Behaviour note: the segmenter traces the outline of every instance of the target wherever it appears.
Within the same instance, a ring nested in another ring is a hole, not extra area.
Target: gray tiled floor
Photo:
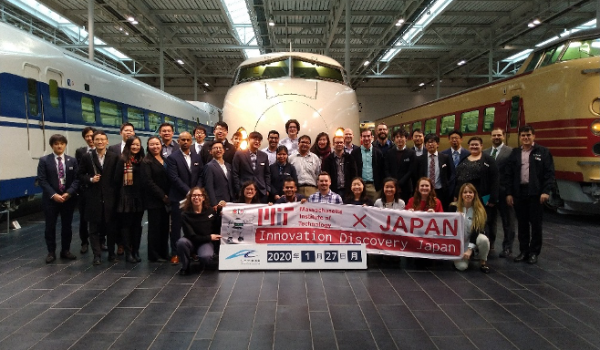
[[[497,257],[489,259],[493,272],[486,276],[474,268],[464,273],[453,271],[449,262],[431,262],[421,269],[410,268],[411,264],[389,264],[364,271],[238,272],[198,271],[188,278],[177,275],[178,268],[170,265],[145,262],[135,265],[122,262],[92,267],[90,254],[71,262],[61,261],[48,265],[44,263],[43,223],[38,214],[21,219],[22,230],[0,235],[0,349],[286,349],[580,349],[596,349],[600,344],[600,240],[597,219],[568,217],[546,214],[544,250],[537,265],[518,264]],[[73,239],[73,252],[79,247],[79,239]]]

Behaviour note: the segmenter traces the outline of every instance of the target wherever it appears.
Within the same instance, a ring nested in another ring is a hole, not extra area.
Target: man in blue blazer
[[[440,139],[436,134],[431,133],[424,136],[424,145],[425,151],[422,155],[417,157],[417,178],[424,177],[430,178],[434,184],[435,191],[438,198],[442,203],[444,210],[447,211],[449,204],[453,199],[453,193],[449,192],[450,181],[454,176],[455,171],[451,156],[438,152],[438,148]]]
[[[169,198],[171,202],[171,236],[170,234],[172,258],[171,262],[175,265],[179,263],[177,256],[176,242],[181,236],[181,214],[180,201],[184,199],[192,187],[203,187],[203,181],[202,177],[203,165],[202,159],[199,154],[191,152],[192,140],[192,135],[188,132],[181,132],[178,139],[179,149],[174,151],[171,155],[166,158],[167,170],[167,174],[171,183],[169,194]]]
[[[72,222],[76,201],[73,197],[76,195],[79,184],[77,176],[78,166],[75,158],[69,156],[64,153],[67,143],[66,137],[56,133],[50,137],[49,143],[52,149],[53,153],[40,158],[37,171],[37,180],[43,192],[42,198],[45,217],[45,237],[48,253],[45,263],[52,263],[56,258],[56,227],[58,216],[61,216],[61,247],[60,258],[72,260],[77,258],[69,251],[72,238]]]
[[[233,188],[232,169],[231,165],[223,160],[224,149],[221,141],[214,141],[211,146],[211,154],[213,159],[207,164],[205,165],[204,172],[204,183],[210,202],[210,206],[216,206],[221,201],[232,202],[236,196]]]
[[[239,193],[242,184],[247,181],[251,180],[255,182],[260,196],[261,203],[267,203],[271,183],[269,162],[268,157],[264,152],[259,151],[263,136],[258,132],[251,132],[248,137],[249,141],[249,147],[245,150],[240,150],[234,155],[232,166],[234,190]]]

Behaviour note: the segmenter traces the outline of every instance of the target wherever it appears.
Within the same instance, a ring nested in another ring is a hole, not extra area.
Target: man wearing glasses
[[[311,144],[311,140],[308,135],[304,135],[298,138],[298,153],[289,155],[289,161],[295,169],[298,177],[298,192],[304,196],[307,197],[316,192],[317,190],[317,180],[318,176],[321,171],[321,161],[317,155],[309,151]]]
[[[333,138],[334,148],[334,152],[333,152],[323,160],[322,170],[330,174],[331,180],[331,190],[344,198],[350,190],[350,186],[354,177],[356,177],[357,171],[355,162],[351,155],[345,152],[344,145],[344,136],[336,136]]]
[[[280,145],[286,146],[290,155],[299,152],[299,140],[298,135],[300,131],[300,126],[299,122],[295,119],[291,119],[286,122],[285,127],[288,137],[281,140],[279,144]]]
[[[543,206],[548,200],[550,194],[554,187],[555,175],[553,159],[548,149],[535,143],[535,132],[533,127],[526,125],[518,129],[521,146],[512,150],[507,163],[503,180],[507,195],[506,200],[509,207],[514,205],[518,223],[518,237],[520,249],[520,254],[513,260],[517,262],[527,261],[530,265],[537,263],[542,244],[542,226]]]

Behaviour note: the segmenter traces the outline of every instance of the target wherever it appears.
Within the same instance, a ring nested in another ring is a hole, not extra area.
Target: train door
[[[27,90],[24,94],[25,114],[26,121],[27,145],[30,155],[33,159],[38,159],[45,154],[46,149],[45,134],[45,128],[43,114],[43,107],[40,103],[41,99],[40,84],[38,80],[40,75],[40,68],[29,63],[25,63],[23,67],[24,76],[27,80]]]

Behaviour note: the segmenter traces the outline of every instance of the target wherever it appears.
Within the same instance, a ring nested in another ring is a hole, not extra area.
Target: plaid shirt
[[[342,198],[337,194],[329,190],[330,191],[326,194],[328,195],[323,195],[319,192],[317,192],[309,196],[308,201],[308,202],[313,203],[317,203],[338,204],[343,204]]]

